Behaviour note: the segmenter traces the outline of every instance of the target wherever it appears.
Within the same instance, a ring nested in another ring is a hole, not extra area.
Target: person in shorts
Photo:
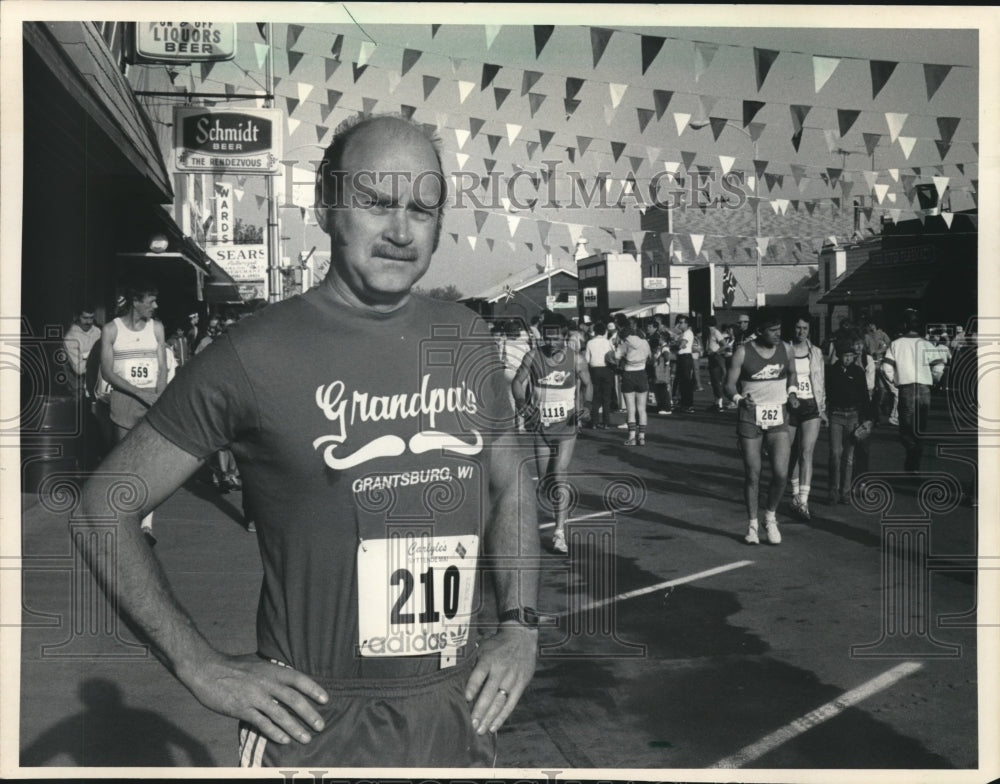
[[[825,362],[821,349],[809,341],[810,321],[806,315],[802,315],[795,321],[792,347],[797,385],[798,407],[788,409],[788,422],[790,437],[789,479],[791,484],[793,513],[806,522],[811,518],[808,503],[812,484],[814,451],[822,425],[827,423],[825,392]]]
[[[652,356],[649,342],[640,334],[629,327],[620,330],[621,340],[616,349],[615,356],[617,361],[623,361],[621,389],[625,402],[627,417],[628,437],[624,444],[628,446],[640,446],[645,445],[647,422],[647,403],[649,387],[647,365],[651,360]]]
[[[495,762],[496,732],[512,712],[532,677],[536,659],[538,526],[531,483],[520,479],[524,451],[516,437],[501,364],[487,326],[467,307],[423,297],[412,289],[426,272],[440,236],[446,190],[439,145],[422,126],[399,116],[360,115],[339,126],[317,172],[317,223],[331,238],[331,267],[320,286],[270,306],[226,331],[187,364],[130,434],[107,458],[83,489],[80,553],[136,631],[203,706],[239,720],[239,761],[244,766],[418,768],[489,766]],[[231,654],[199,630],[171,592],[169,582],[138,532],[138,517],[165,500],[219,449],[232,448],[253,510],[263,571],[253,653]],[[143,486],[137,504],[118,510],[115,542],[98,535],[123,474]]]
[[[786,484],[790,449],[790,434],[787,422],[789,408],[798,408],[797,391],[798,385],[791,346],[781,340],[781,320],[776,313],[763,310],[758,312],[754,339],[736,347],[724,390],[738,406],[737,439],[744,466],[744,493],[748,519],[745,541],[749,544],[759,544],[758,522],[759,484],[763,449],[766,445],[771,467],[771,480],[767,495],[764,523],[768,542],[775,545],[780,544],[781,538],[776,517],[776,511]]]
[[[562,488],[575,449],[579,413],[583,408],[583,402],[591,393],[591,380],[585,357],[568,344],[569,326],[567,321],[557,314],[547,313],[539,325],[543,343],[526,355],[511,385],[516,411],[525,421],[527,429],[533,433],[539,492],[549,500],[554,511],[555,525],[551,549],[560,554],[569,553],[564,531],[569,509]]]

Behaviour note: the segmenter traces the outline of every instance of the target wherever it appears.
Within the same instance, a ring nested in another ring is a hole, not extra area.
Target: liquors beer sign
[[[177,107],[174,114],[175,162],[177,170],[184,172],[232,172],[246,174],[273,174],[278,172],[281,143],[281,131],[282,113],[278,110],[254,109],[222,109]]]
[[[184,63],[229,60],[234,58],[236,50],[236,23],[202,22],[190,22],[134,22],[134,34],[132,50],[132,61],[136,63]]]

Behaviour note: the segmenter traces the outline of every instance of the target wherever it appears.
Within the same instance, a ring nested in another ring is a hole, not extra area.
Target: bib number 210
[[[415,620],[422,624],[434,623],[440,620],[442,614],[436,607],[434,567],[429,567],[419,577],[421,585],[422,609],[417,618],[413,612],[404,612],[404,608],[414,592],[415,580],[412,572],[408,569],[398,569],[390,576],[390,585],[395,586],[403,586],[391,610],[390,621],[393,626],[414,624]],[[444,615],[447,620],[453,619],[459,611],[460,570],[452,564],[444,570],[441,602]]]

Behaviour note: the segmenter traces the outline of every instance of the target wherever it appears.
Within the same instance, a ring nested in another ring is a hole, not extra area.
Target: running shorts
[[[788,431],[788,412],[789,408],[786,403],[782,405],[782,424],[769,427],[765,429],[756,424],[754,406],[741,403],[738,408],[737,435],[742,438],[754,439],[759,438],[766,433],[780,433]]]
[[[798,409],[787,406],[788,420],[788,424],[794,427],[798,427],[804,422],[815,419],[818,419],[820,415],[818,405],[814,397],[801,400]]]
[[[624,371],[621,382],[621,391],[624,393],[647,393],[649,390],[649,383],[646,370]]]
[[[479,736],[471,726],[472,704],[465,702],[464,691],[475,662],[474,655],[451,667],[421,677],[389,680],[334,680],[313,678],[331,696],[327,705],[313,704],[325,723],[323,732],[310,731],[313,739],[305,745],[295,740],[283,745],[273,742],[248,723],[239,722],[239,763],[241,767],[377,767],[381,768],[492,767],[496,759],[496,736],[492,732]]]

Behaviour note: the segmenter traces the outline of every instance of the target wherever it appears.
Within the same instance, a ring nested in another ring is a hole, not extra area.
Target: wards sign
[[[176,164],[178,171],[264,173],[278,172],[280,112],[273,110],[223,110],[185,108],[176,108],[174,120]]]

